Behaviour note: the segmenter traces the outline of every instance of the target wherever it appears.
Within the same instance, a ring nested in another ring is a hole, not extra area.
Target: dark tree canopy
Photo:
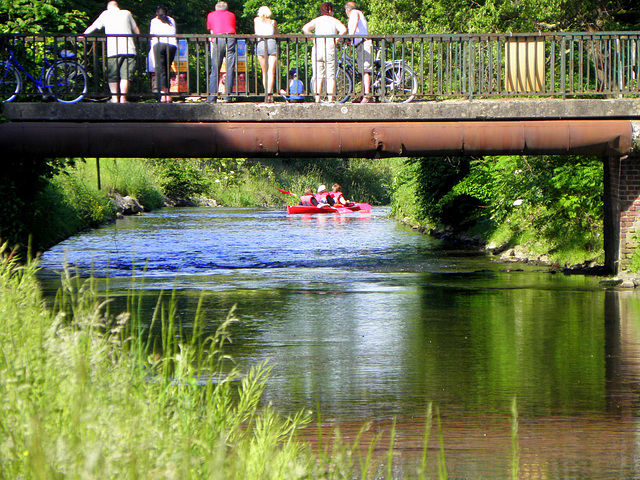
[[[560,31],[607,31],[636,30],[640,28],[640,8],[636,0],[401,0],[391,2],[385,0],[371,0],[359,6],[369,18],[371,34],[466,33]],[[106,7],[106,1],[84,0],[0,0],[0,32],[63,32],[68,33],[79,32]],[[259,7],[266,4],[270,7],[282,34],[299,34],[303,24],[319,14],[320,0],[228,0],[230,10],[238,16],[238,33],[253,34],[253,19]],[[206,15],[215,7],[215,0],[182,0],[178,2],[165,1],[178,25],[180,33],[191,34],[206,33]],[[146,33],[158,3],[147,0],[121,0],[120,6],[132,12],[142,32]],[[343,2],[335,4],[336,17],[345,22]]]

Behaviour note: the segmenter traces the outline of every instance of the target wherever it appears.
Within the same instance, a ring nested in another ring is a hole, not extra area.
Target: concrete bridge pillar
[[[640,155],[636,154],[625,157],[610,157],[605,161],[604,182],[604,220],[605,266],[611,273],[616,274],[626,271],[632,257],[638,246],[638,237],[640,237]]]

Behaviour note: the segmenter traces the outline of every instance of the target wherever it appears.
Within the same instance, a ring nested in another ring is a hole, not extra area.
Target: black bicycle
[[[57,58],[52,60],[51,57],[56,49],[53,45],[44,45],[44,59],[39,78],[34,77],[26,71],[16,58],[15,53],[12,49],[8,48],[8,58],[0,61],[0,102],[9,102],[15,99],[21,91],[24,85],[22,73],[34,84],[39,93],[45,97],[50,96],[63,103],[74,103],[80,101],[87,94],[89,79],[85,68],[77,61],[75,51],[64,49],[57,50]]]
[[[373,64],[373,71],[371,77],[371,91],[374,96],[380,98],[385,102],[409,103],[414,99],[418,91],[418,76],[404,60],[398,59],[384,61],[384,68],[380,59],[382,49],[378,48],[376,52],[376,58]],[[344,46],[342,50],[342,56],[338,62],[336,74],[336,91],[340,103],[347,102],[354,92],[355,80],[361,79],[361,73],[358,69],[356,60],[348,54],[350,47]],[[381,94],[384,88],[384,95]]]

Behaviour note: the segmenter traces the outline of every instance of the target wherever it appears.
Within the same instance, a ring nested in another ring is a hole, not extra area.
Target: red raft
[[[337,207],[327,206],[321,206],[323,207],[298,205],[292,206],[287,206],[287,214],[309,214],[320,213],[324,214],[331,213],[371,212],[371,205],[366,203],[355,203],[344,206]]]

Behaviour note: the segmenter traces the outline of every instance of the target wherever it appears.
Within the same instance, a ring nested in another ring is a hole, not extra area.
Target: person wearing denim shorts
[[[140,33],[135,21],[128,10],[121,10],[116,0],[110,0],[107,5],[107,9],[101,13],[94,23],[85,30],[85,35],[100,29],[104,29],[107,39],[107,78],[111,94],[111,102],[116,103],[126,103],[126,96],[128,92],[130,80],[135,75],[136,63],[136,52],[135,43],[131,35]]]
[[[279,33],[276,21],[271,18],[272,12],[268,6],[261,6],[254,21],[255,34],[258,38],[256,52],[261,68],[263,75],[262,81],[265,91],[265,101],[268,103],[273,103],[273,98],[277,57],[277,43],[275,38],[268,38]]]

